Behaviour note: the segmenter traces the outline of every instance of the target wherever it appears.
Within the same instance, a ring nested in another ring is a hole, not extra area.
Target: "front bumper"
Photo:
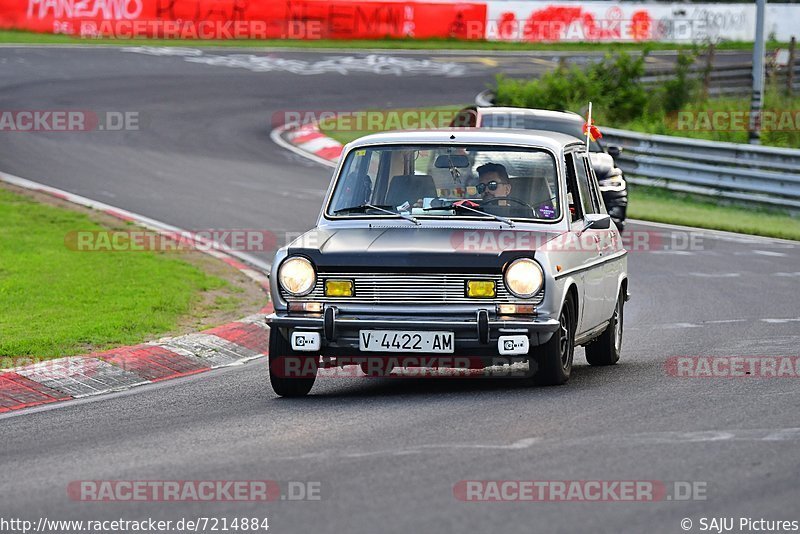
[[[527,335],[531,346],[545,344],[559,327],[558,320],[539,316],[504,316],[490,315],[487,310],[480,310],[471,316],[459,315],[417,315],[339,314],[335,307],[328,307],[323,314],[289,314],[285,312],[277,312],[267,316],[266,320],[270,327],[285,329],[289,331],[318,331],[322,333],[322,353],[326,356],[350,355],[359,350],[359,331],[363,329],[429,331],[453,331],[455,339],[455,354],[483,355],[490,356],[497,354],[497,341],[501,335]]]

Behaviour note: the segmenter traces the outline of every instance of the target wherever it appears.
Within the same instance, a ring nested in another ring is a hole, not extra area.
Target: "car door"
[[[603,261],[603,275],[604,297],[602,318],[609,319],[613,313],[619,290],[620,265],[618,261]],[[600,238],[599,245],[600,256],[605,260],[619,251],[621,244],[621,236],[613,222],[609,229],[597,231],[596,235]],[[589,183],[595,203],[599,208],[601,213],[607,214],[600,190],[596,175],[593,169],[590,158],[586,158],[587,171],[589,176]]]
[[[607,230],[585,229],[585,215],[601,213],[601,207],[593,191],[588,159],[585,153],[581,151],[570,154],[572,160],[579,199],[575,199],[576,207],[580,207],[581,218],[574,223],[573,227],[579,239],[584,269],[583,274],[584,295],[582,320],[577,333],[589,331],[609,318],[605,316],[606,286],[606,275],[602,261],[601,241],[606,237]]]

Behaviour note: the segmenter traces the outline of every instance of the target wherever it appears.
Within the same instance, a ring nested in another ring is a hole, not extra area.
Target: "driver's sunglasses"
[[[494,180],[493,180],[486,183],[481,183],[477,184],[476,188],[479,194],[483,194],[487,189],[492,192],[496,191],[499,185],[505,185]]]

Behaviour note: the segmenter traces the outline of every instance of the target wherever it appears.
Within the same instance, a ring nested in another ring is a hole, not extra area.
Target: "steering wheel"
[[[506,197],[494,197],[490,199],[485,200],[481,202],[481,206],[485,206],[489,204],[495,204],[501,201],[506,201],[518,204],[527,208],[531,210],[535,219],[540,217],[536,209],[531,205],[517,198],[508,196]]]

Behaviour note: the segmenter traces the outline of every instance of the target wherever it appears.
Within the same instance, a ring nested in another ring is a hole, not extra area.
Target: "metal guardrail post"
[[[789,44],[787,68],[786,88],[787,96],[792,98],[793,92],[793,80],[795,65],[796,37],[792,36]]]
[[[761,116],[764,96],[765,52],[765,8],[766,0],[756,0],[756,32],[753,53],[752,87],[750,113],[749,138],[750,144],[756,145],[760,144]]]
[[[707,50],[706,63],[704,72],[703,83],[703,96],[707,99],[709,95],[709,90],[711,79],[711,74],[713,70],[713,66],[715,51],[715,43],[709,43]]]

